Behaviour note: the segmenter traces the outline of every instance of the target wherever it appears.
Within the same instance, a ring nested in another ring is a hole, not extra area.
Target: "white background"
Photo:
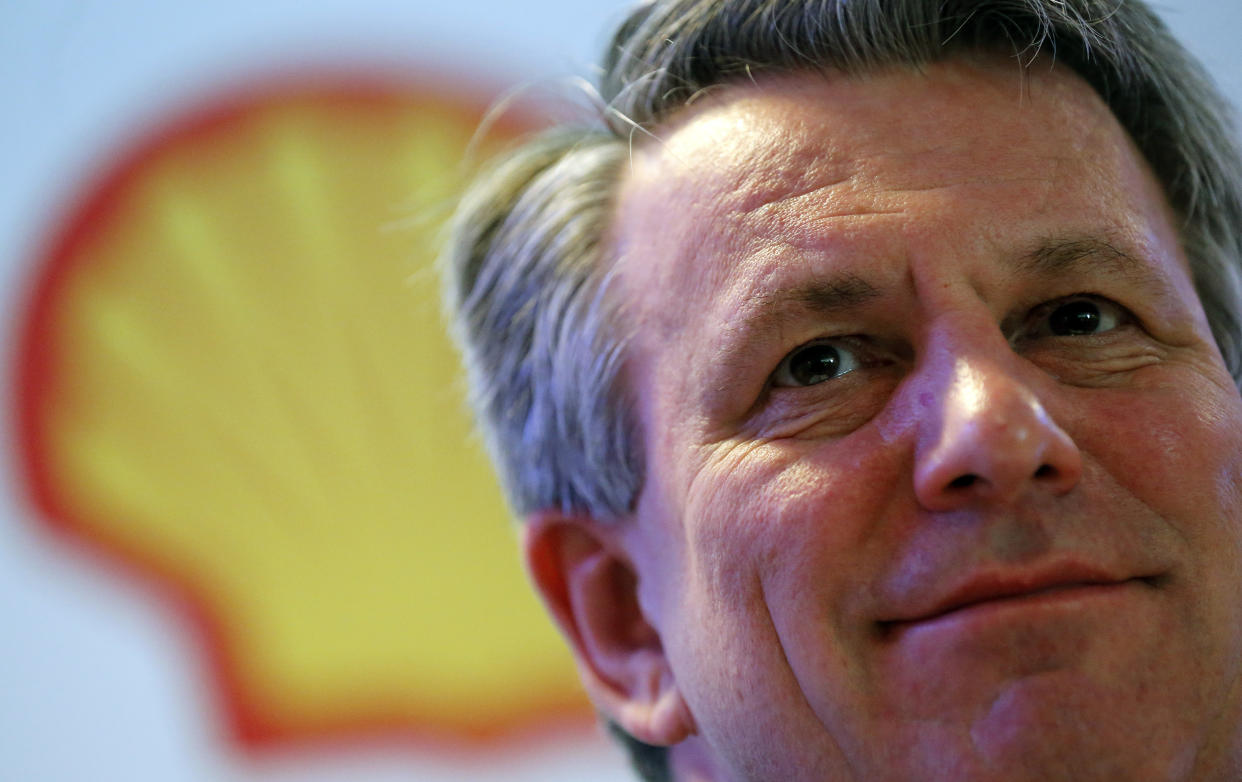
[[[0,780],[46,782],[127,780],[173,782],[392,782],[626,780],[617,751],[602,743],[538,746],[526,753],[467,760],[388,750],[278,754],[256,762],[239,756],[225,739],[203,680],[199,656],[175,615],[134,584],[48,537],[22,502],[13,478],[10,430],[13,328],[34,254],[65,200],[137,130],[200,92],[238,81],[246,74],[305,64],[374,63],[463,75],[461,80],[499,87],[589,72],[608,28],[620,17],[621,0],[309,0],[219,0],[193,3],[167,0],[0,0],[0,312],[3,316],[3,449],[0,453]],[[1158,8],[1182,39],[1202,58],[1235,103],[1242,102],[1242,52],[1236,44],[1242,23],[1239,0],[1169,0]]]

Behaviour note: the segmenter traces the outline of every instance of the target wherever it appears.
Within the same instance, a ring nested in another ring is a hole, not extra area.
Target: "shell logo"
[[[590,715],[567,654],[522,576],[506,510],[467,421],[456,357],[444,335],[431,260],[437,231],[460,177],[460,161],[482,113],[457,97],[399,84],[310,80],[240,94],[188,113],[142,141],[87,192],[39,261],[21,326],[16,381],[18,447],[26,490],[46,525],[137,574],[180,608],[197,633],[231,733],[245,746],[384,735],[455,742],[492,739],[535,727],[586,725]],[[500,127],[500,139],[521,128]]]

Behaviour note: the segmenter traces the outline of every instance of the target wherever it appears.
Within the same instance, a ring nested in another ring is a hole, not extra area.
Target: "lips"
[[[891,630],[914,624],[933,621],[954,613],[989,604],[999,604],[1061,593],[1080,595],[1091,595],[1091,588],[1102,588],[1100,594],[1110,588],[1148,579],[1137,577],[1120,577],[1086,564],[1069,562],[1022,571],[980,571],[949,589],[944,595],[897,617],[880,623],[883,628]]]

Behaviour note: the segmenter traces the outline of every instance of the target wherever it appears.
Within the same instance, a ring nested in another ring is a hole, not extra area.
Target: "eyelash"
[[[837,337],[833,338],[818,338],[805,343],[790,351],[781,361],[774,370],[771,377],[771,386],[779,388],[793,388],[806,387],[839,378],[855,370],[876,364],[873,358],[869,360],[863,338],[859,337]],[[832,347],[839,355],[844,351],[850,360],[844,362],[848,367],[837,372],[825,380],[812,383],[801,383],[794,377],[795,369],[792,362],[798,355],[815,347]]]
[[[1078,293],[1048,301],[1036,306],[1028,314],[1021,329],[1010,339],[1011,345],[1027,339],[1085,337],[1106,334],[1133,323],[1137,320],[1126,307],[1106,297],[1089,293]],[[1087,302],[1096,306],[1098,315],[1112,322],[1107,327],[1087,334],[1060,334],[1050,333],[1051,327],[1050,319],[1058,309],[1077,302]]]

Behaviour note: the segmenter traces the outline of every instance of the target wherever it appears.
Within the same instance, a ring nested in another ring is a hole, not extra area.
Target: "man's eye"
[[[1027,336],[1042,337],[1086,336],[1108,332],[1124,324],[1129,317],[1125,309],[1119,305],[1100,298],[1088,296],[1076,296],[1046,304],[1036,309],[1032,314]]]
[[[800,387],[818,384],[845,374],[859,367],[859,361],[854,352],[837,342],[826,340],[817,340],[801,346],[793,351],[780,362],[773,375],[773,385],[780,387]]]
[[[1120,319],[1116,306],[1103,306],[1095,300],[1081,298],[1066,302],[1055,308],[1049,315],[1048,327],[1052,334],[1059,336],[1084,335],[1108,331],[1119,325]]]

